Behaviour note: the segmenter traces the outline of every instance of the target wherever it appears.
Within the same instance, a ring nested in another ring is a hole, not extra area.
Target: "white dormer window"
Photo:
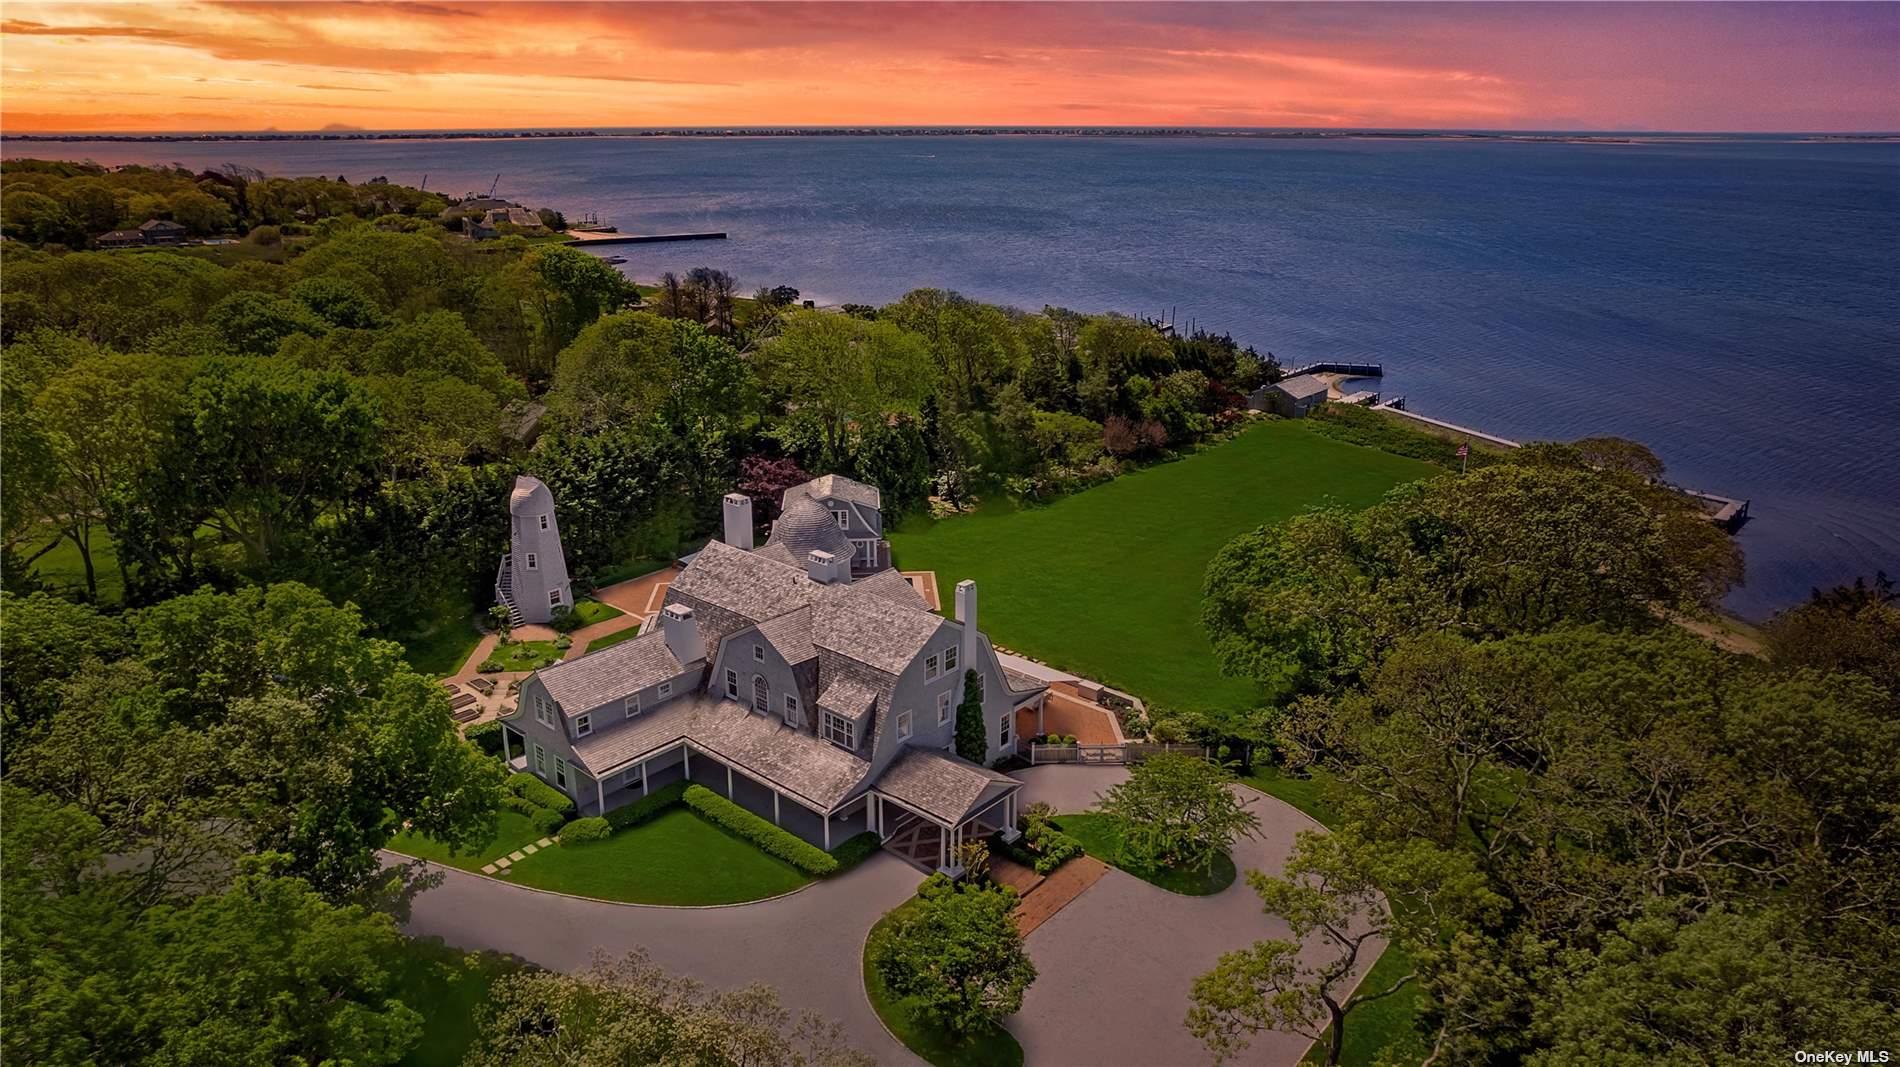
[[[900,741],[911,737],[913,716],[911,710],[905,710],[898,713],[896,720],[897,737]]]
[[[945,725],[951,721],[952,713],[952,706],[951,695],[948,691],[938,694],[937,701],[937,721],[939,725]]]
[[[575,721],[576,737],[585,736],[591,733],[591,715],[580,715]]]
[[[835,510],[833,513],[840,529],[850,529],[849,516],[849,512],[847,508],[846,510]]]
[[[927,680],[936,678],[941,673],[940,664],[940,657],[936,654],[932,654],[927,657],[925,661],[925,676]]]
[[[628,718],[637,716],[641,711],[641,704],[639,694],[635,693],[624,699],[624,715]]]
[[[538,695],[535,700],[535,717],[537,722],[544,726],[553,726],[554,722],[551,702],[544,697]]]
[[[560,590],[556,589],[549,592],[549,602],[551,606],[562,604],[562,594]]]
[[[946,672],[956,671],[958,664],[958,647],[953,644],[943,650],[944,668]]]
[[[848,750],[855,750],[854,723],[850,720],[830,712],[825,714],[825,734],[827,740]]]
[[[786,724],[796,726],[801,722],[799,699],[796,695],[786,694],[784,698],[783,719]]]
[[[545,514],[539,516],[539,529],[544,531],[549,529],[549,516]]]
[[[658,696],[663,699],[671,695],[673,682],[670,680],[659,682],[658,689]]]
[[[752,648],[752,657],[755,662],[763,662],[765,659],[765,653],[762,645],[755,644]]]
[[[532,570],[538,569],[538,561],[537,554],[531,552],[526,554],[526,565],[527,569]]]

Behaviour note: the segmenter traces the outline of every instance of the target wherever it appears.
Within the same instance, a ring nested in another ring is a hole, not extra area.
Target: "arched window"
[[[754,677],[753,692],[753,709],[760,714],[769,714],[770,709],[769,692],[769,686],[764,676],[761,674]]]

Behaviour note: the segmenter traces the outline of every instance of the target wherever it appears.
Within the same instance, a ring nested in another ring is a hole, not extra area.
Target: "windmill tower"
[[[497,577],[496,592],[498,602],[506,606],[514,623],[549,623],[556,606],[573,606],[572,596],[551,491],[538,479],[524,475],[518,477],[510,497],[511,551],[502,557]]]

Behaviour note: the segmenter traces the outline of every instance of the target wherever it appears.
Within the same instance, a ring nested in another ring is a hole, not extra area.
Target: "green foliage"
[[[1217,857],[1230,850],[1236,838],[1255,835],[1260,822],[1230,786],[1232,774],[1217,764],[1192,756],[1164,753],[1135,764],[1126,780],[1110,788],[1100,800],[1099,810],[1118,824],[1127,860],[1138,866],[1211,870]]]
[[[986,760],[988,751],[988,735],[981,696],[982,679],[974,669],[965,669],[963,695],[957,710],[955,733],[955,746],[958,755],[971,762],[981,764]]]
[[[704,818],[754,844],[767,854],[783,860],[810,875],[824,877],[836,873],[839,862],[831,855],[791,833],[752,813],[739,805],[700,786],[687,787],[682,796],[683,802]]]
[[[1871,584],[1858,577],[1853,584],[1816,592],[1807,603],[1777,613],[1765,629],[1768,653],[1777,665],[1789,668],[1809,667],[1822,670],[1858,672],[1894,694],[1900,694],[1900,597],[1896,596],[1894,582],[1881,572]]]
[[[482,1017],[480,1034],[464,1063],[469,1067],[585,1067],[607,1063],[705,1063],[810,1064],[828,1067],[870,1067],[872,1060],[846,1047],[839,1027],[809,1015],[793,1017],[770,988],[756,985],[729,992],[710,992],[696,982],[669,975],[639,951],[618,959],[601,958],[577,974],[529,969],[499,978],[492,988],[493,1008]]]
[[[568,820],[570,813],[548,807],[536,806],[535,810],[529,814],[530,823],[534,830],[543,835],[552,835],[558,832]]]
[[[1014,892],[986,886],[954,887],[942,882],[927,882],[920,892],[920,903],[868,949],[868,962],[919,1023],[966,1037],[998,1026],[1021,1007],[1025,991],[1037,975],[1011,913],[1015,904]]]
[[[467,727],[464,731],[464,738],[476,746],[487,755],[494,757],[500,756],[504,728],[499,720],[489,720]]]
[[[10,746],[18,746],[38,733],[59,707],[61,687],[89,661],[114,661],[126,651],[128,636],[120,620],[100,614],[95,608],[39,593],[23,597],[0,592],[0,660],[6,664],[0,675],[0,710]]]
[[[648,822],[663,812],[681,803],[685,792],[691,783],[684,781],[676,781],[622,806],[612,809],[604,817],[615,831],[625,830]]]
[[[1047,875],[1071,859],[1084,854],[1084,848],[1079,841],[1055,828],[1047,819],[1032,819],[1023,839],[1032,857],[1031,864],[1036,873]]]
[[[329,329],[329,324],[303,303],[255,291],[241,291],[230,294],[208,310],[204,321],[232,352],[256,357],[274,355],[285,340],[295,334],[318,335]]]
[[[560,829],[558,840],[564,845],[587,843],[606,839],[614,830],[607,819],[600,817],[583,817],[568,823]]]
[[[830,854],[837,865],[834,875],[847,872],[881,849],[881,836],[874,831],[867,830],[851,837],[831,849]]]
[[[509,792],[526,800],[538,807],[564,815],[570,814],[575,810],[574,800],[527,771],[510,773],[504,784]]]
[[[794,406],[790,422],[810,421],[816,440],[816,453],[799,457],[807,469],[835,469],[847,461],[847,434],[851,424],[866,425],[896,413],[916,414],[932,387],[935,370],[922,338],[891,323],[815,311],[790,311],[784,316],[777,335],[764,345],[759,358],[760,374],[766,388],[785,397]]]

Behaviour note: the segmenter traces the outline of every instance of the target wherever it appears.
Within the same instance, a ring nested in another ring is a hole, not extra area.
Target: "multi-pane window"
[[[538,569],[538,558],[536,553],[526,553],[526,565],[527,569],[532,570]]]
[[[910,738],[912,731],[912,713],[909,709],[898,713],[896,720],[897,734],[899,740]]]
[[[847,749],[855,749],[854,732],[854,722],[836,714],[827,713],[825,717],[825,731],[826,739]]]
[[[576,736],[587,736],[591,731],[591,715],[581,715],[575,719]]]
[[[558,605],[562,603],[562,593],[558,588],[549,592],[549,601],[550,605]]]
[[[787,724],[797,726],[801,720],[799,709],[799,701],[797,696],[792,694],[785,694],[784,701],[783,719]]]
[[[547,771],[545,750],[540,744],[536,743],[533,746],[534,761],[536,772],[545,777]]]
[[[952,704],[951,695],[948,691],[937,695],[937,720],[939,725],[950,723],[952,714],[951,710]]]
[[[1006,746],[1010,744],[1011,714],[1005,713],[999,717],[998,723],[999,729],[999,745]]]
[[[764,662],[765,656],[763,646],[755,644],[752,648],[752,655],[755,662]]]
[[[641,705],[639,693],[633,693],[623,700],[625,717],[631,718],[638,715],[641,710]]]
[[[731,699],[737,699],[739,692],[738,676],[736,670],[728,668],[725,673],[725,682],[726,696]]]
[[[958,666],[958,649],[956,645],[952,645],[945,648],[943,652],[944,662],[944,669],[947,671],[955,671]]]
[[[833,513],[840,528],[849,529],[850,527],[848,510],[835,510]]]
[[[565,790],[568,786],[567,767],[566,761],[557,759],[555,767],[556,785]]]
[[[667,680],[659,683],[658,688],[658,696],[664,698],[670,695],[672,690],[672,680]]]
[[[936,654],[932,654],[926,657],[925,664],[925,676],[927,680],[936,678],[941,673],[940,664],[940,657]]]
[[[985,676],[980,672],[975,672],[974,683],[972,691],[975,695],[977,701],[981,702],[985,700]]]
[[[537,722],[545,726],[553,726],[552,704],[544,697],[538,695],[535,699],[535,715]]]
[[[541,530],[545,530],[549,529],[549,516],[545,514],[539,516],[539,527]]]

